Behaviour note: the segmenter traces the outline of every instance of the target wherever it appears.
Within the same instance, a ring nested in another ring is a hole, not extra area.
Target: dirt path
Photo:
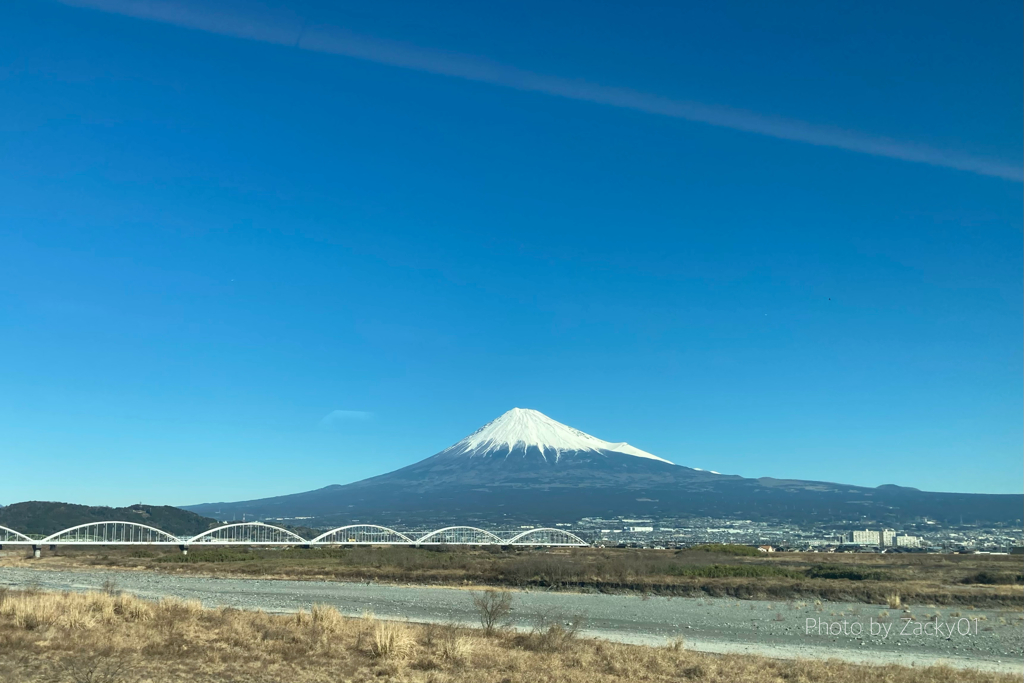
[[[717,598],[672,598],[570,593],[514,591],[514,626],[529,629],[541,620],[584,615],[587,635],[631,643],[659,644],[683,637],[687,648],[712,652],[757,654],[782,658],[835,658],[858,663],[896,663],[912,667],[940,663],[957,667],[1016,673],[1024,672],[1024,619],[1020,611],[914,608],[911,613],[855,603],[741,601]],[[95,590],[112,580],[119,588],[149,598],[168,596],[199,599],[208,606],[222,605],[275,612],[298,611],[319,602],[334,605],[345,614],[357,616],[369,610],[380,617],[425,622],[476,623],[470,593],[461,589],[355,583],[206,578],[133,571],[70,571],[0,568],[0,586],[23,587],[34,585],[46,590]]]

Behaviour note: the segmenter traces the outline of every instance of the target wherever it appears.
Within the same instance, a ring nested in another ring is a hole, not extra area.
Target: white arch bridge
[[[32,538],[15,530],[0,526],[0,545],[32,545],[38,551],[42,545],[59,546],[90,545],[116,546],[127,545],[179,545],[185,552],[190,547],[233,546],[245,545],[272,546],[390,545],[401,546],[477,545],[564,547],[581,547],[589,545],[578,536],[566,530],[543,527],[511,532],[494,532],[468,526],[453,526],[426,532],[401,532],[381,525],[359,524],[337,527],[308,540],[289,530],[262,522],[228,523],[189,537],[174,535],[154,527],[134,522],[118,521],[104,521],[77,525],[40,538]]]

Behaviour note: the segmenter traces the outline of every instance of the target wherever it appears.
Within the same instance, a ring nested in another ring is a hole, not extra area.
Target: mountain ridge
[[[106,521],[118,521],[135,522],[155,527],[174,535],[195,535],[217,525],[216,521],[179,507],[138,504],[125,507],[92,506],[52,501],[24,501],[0,507],[0,525],[28,534],[49,534],[81,524]]]
[[[400,469],[352,483],[259,500],[184,506],[189,510],[223,519],[244,514],[257,518],[313,517],[324,524],[371,520],[378,523],[463,522],[471,519],[489,522],[573,522],[584,517],[640,516],[665,518],[706,517],[770,520],[786,522],[870,520],[896,522],[925,516],[942,521],[1002,522],[1021,519],[1024,496],[1016,494],[971,494],[926,492],[892,485],[870,488],[829,482],[768,478],[752,479],[683,466],[645,452],[620,443],[609,442],[574,429],[533,410],[514,408],[441,452]]]

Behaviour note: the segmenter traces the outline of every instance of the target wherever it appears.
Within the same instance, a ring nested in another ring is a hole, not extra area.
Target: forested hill
[[[81,505],[58,502],[27,501],[0,507],[0,525],[27,534],[49,534],[84,523],[106,521],[128,521],[149,525],[175,535],[191,536],[218,525],[217,521],[182,509],[170,506],[154,506],[139,504],[121,508]]]

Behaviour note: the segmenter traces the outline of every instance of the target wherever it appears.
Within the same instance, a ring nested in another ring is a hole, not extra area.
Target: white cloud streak
[[[301,17],[282,14],[258,16],[247,13],[213,10],[209,4],[191,4],[177,0],[57,0],[64,4],[165,23],[212,33],[358,59],[381,64],[574,100],[633,110],[788,140],[953,169],[1024,183],[1024,166],[1006,161],[985,158],[797,120],[766,116],[751,111],[668,98],[624,88],[606,86],[527,71],[471,56],[444,52],[356,34],[338,27],[306,25]]]

